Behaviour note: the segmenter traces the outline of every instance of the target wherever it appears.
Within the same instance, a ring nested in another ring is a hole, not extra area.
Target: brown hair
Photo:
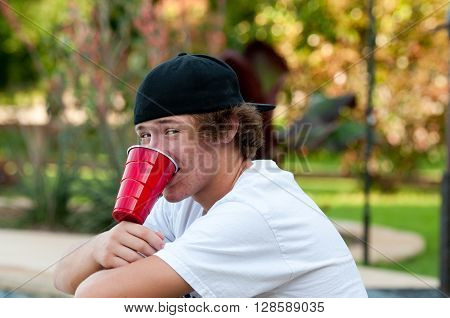
[[[255,156],[257,149],[261,147],[264,141],[262,115],[254,106],[248,104],[244,104],[240,106],[211,113],[197,114],[192,115],[196,124],[198,131],[202,137],[214,141],[219,140],[232,126],[232,117],[238,118],[239,126],[234,139],[234,146],[241,151],[240,152],[244,159],[251,159]]]

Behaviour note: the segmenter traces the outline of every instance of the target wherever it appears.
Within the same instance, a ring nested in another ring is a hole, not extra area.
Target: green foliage
[[[6,157],[14,158],[19,168],[20,183],[16,187],[14,194],[24,195],[32,200],[33,205],[31,209],[24,214],[24,218],[17,220],[18,224],[25,227],[36,226],[86,232],[96,232],[103,229],[112,222],[111,214],[120,181],[115,173],[111,168],[106,149],[102,145],[102,139],[97,130],[89,125],[79,127],[67,126],[56,134],[56,138],[49,139],[33,138],[44,133],[35,128],[8,129],[6,135],[3,131],[0,136],[9,142],[10,147],[2,148]],[[123,140],[132,140],[132,132],[127,125],[116,130]],[[126,159],[126,151],[122,150],[121,167]],[[7,193],[2,190],[1,195]]]
[[[87,179],[79,178],[75,184],[72,200],[76,205],[80,206],[87,205],[87,209],[76,213],[72,213],[67,220],[67,227],[78,232],[97,233],[102,232],[108,229],[115,223],[111,216],[119,186],[119,182],[114,176],[99,172],[91,171],[92,176]]]
[[[369,166],[372,174],[382,177],[394,173],[400,176],[407,176],[416,173],[418,161],[427,156],[427,152],[435,150],[443,141],[443,111],[446,104],[448,83],[446,77],[447,57],[442,54],[448,41],[445,30],[433,34],[432,29],[445,21],[445,4],[437,0],[414,3],[403,0],[391,1],[375,1],[375,11],[377,33],[375,107],[376,133],[378,137],[374,155]],[[362,1],[257,1],[251,4],[234,2],[229,5],[226,15],[225,31],[230,46],[238,49],[253,39],[263,40],[272,44],[280,54],[286,58],[291,69],[285,89],[279,96],[279,105],[273,120],[290,123],[306,112],[312,93],[321,88],[329,97],[350,92],[356,92],[358,107],[351,114],[350,120],[364,122],[364,109],[367,102],[367,77],[364,56],[367,52],[366,43],[368,23],[366,2]],[[363,160],[363,151],[359,151],[357,161]],[[353,126],[351,134],[357,133]],[[344,128],[349,132],[350,126]],[[284,116],[284,120],[277,119]]]
[[[295,36],[300,37],[293,42],[299,48],[303,48],[307,47],[307,39],[300,34],[312,34],[319,33],[326,37],[327,40],[334,42],[336,38],[335,29],[336,19],[328,9],[326,0],[309,1],[305,0],[297,1],[280,1],[258,0],[259,1],[243,2],[232,1],[227,4],[225,30],[230,48],[241,49],[246,42],[256,39],[267,42],[271,44],[275,44],[286,39],[286,37]]]
[[[80,232],[98,233],[107,229],[112,226],[114,222],[111,216],[120,183],[120,179],[110,167],[110,163],[107,152],[101,153],[98,151],[100,144],[88,143],[82,147],[84,156],[91,160],[87,161],[95,164],[81,167],[77,179],[73,184],[73,190],[71,199],[72,213],[67,219],[67,227],[72,230]],[[89,129],[84,131],[84,139],[95,140],[100,143],[101,141],[96,130]],[[128,126],[118,127],[118,134],[129,140],[131,139],[130,132]],[[126,158],[126,150],[124,149],[120,157],[120,163],[123,168]]]
[[[27,88],[38,80],[38,74],[34,67],[29,53],[26,49],[24,45],[19,42],[14,36],[4,19],[0,19],[0,69],[2,70],[0,73],[0,91],[5,92],[14,89],[14,90]]]
[[[33,200],[33,207],[26,215],[24,222],[34,224],[42,224],[49,227],[64,226],[66,219],[70,213],[68,203],[72,195],[72,184],[77,177],[78,161],[77,154],[73,152],[74,144],[78,142],[77,134],[80,132],[74,129],[68,128],[58,135],[54,147],[56,162],[50,165],[43,162],[42,154],[53,154],[54,152],[50,151],[50,144],[43,140],[36,146],[27,135],[28,131],[23,134],[29,163],[25,163],[21,168],[21,173],[22,177],[20,186],[24,194]]]

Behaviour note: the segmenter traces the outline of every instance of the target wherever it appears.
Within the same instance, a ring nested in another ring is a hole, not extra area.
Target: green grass
[[[340,170],[341,162],[341,157],[342,156],[326,152],[322,152],[318,153],[308,154],[306,156],[301,154],[291,154],[286,157],[282,165],[285,170],[293,171],[306,174],[319,172],[322,173],[336,173]]]
[[[371,195],[371,207],[372,223],[415,232],[421,235],[426,240],[426,247],[423,253],[411,259],[401,262],[401,265],[414,273],[438,277],[439,249],[439,232],[440,198],[438,186],[426,188],[408,185],[402,186],[398,192],[391,194],[381,193],[375,190]],[[354,179],[298,177],[298,182],[303,189],[324,211],[330,218],[362,221],[363,206],[364,200],[361,183]],[[399,270],[404,270],[401,266],[394,264],[378,264],[377,267]]]
[[[327,173],[335,175],[339,173],[342,169],[343,164],[346,159],[341,154],[326,152],[328,151],[321,151],[319,152],[310,153],[306,155],[299,153],[297,154],[291,153],[285,157],[282,166],[285,170],[294,171],[301,174],[327,174]],[[413,175],[425,180],[440,182],[445,166],[445,157],[443,148],[432,152],[426,157],[422,157],[418,159],[417,165]],[[352,168],[356,168],[351,172],[354,174],[363,168],[363,162],[358,161],[354,163]],[[395,174],[395,167],[392,173]]]

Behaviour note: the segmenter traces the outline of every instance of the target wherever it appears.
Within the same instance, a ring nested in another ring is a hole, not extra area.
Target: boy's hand
[[[93,257],[95,261],[105,268],[114,268],[126,265],[153,254],[164,247],[163,234],[151,230],[144,226],[126,221],[122,221],[110,230],[101,234],[96,237],[94,253]]]

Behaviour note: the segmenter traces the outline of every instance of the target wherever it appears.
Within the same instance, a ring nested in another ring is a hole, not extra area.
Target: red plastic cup
[[[132,146],[127,150],[128,156],[120,187],[112,215],[116,221],[127,221],[142,224],[148,216],[153,206],[167,185],[178,170],[178,166],[170,156],[157,149],[141,146]]]

